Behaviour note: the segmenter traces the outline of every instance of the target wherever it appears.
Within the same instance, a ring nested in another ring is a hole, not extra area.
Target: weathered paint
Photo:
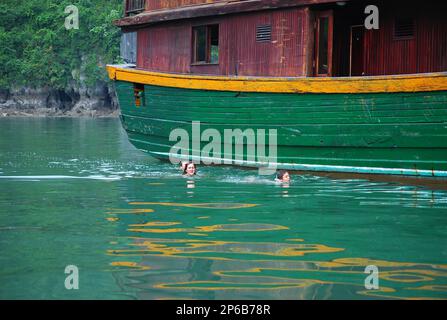
[[[138,54],[137,67],[148,71],[218,75],[295,77],[314,75],[313,64],[315,59],[314,20],[322,10],[331,9],[334,15],[333,38],[328,41],[334,45],[328,47],[333,54],[329,60],[333,76],[350,76],[350,59],[357,63],[355,75],[372,75],[409,74],[447,71],[447,21],[443,15],[447,8],[447,3],[433,0],[427,0],[419,6],[409,6],[401,1],[392,1],[375,0],[371,2],[363,1],[352,1],[343,6],[332,4],[321,7],[312,2],[302,6],[275,8],[259,8],[251,12],[227,14],[221,14],[221,9],[232,6],[235,2],[218,2],[222,8],[209,9],[208,15],[188,16],[158,23],[142,24],[133,28],[138,31]],[[193,65],[192,60],[192,26],[219,23],[219,64]],[[376,4],[380,9],[380,28],[376,30],[365,30],[357,52],[351,52],[351,27],[364,25],[364,9],[367,4]],[[396,20],[402,17],[414,17],[415,33],[413,37],[400,39],[394,37],[394,28]],[[272,40],[264,43],[256,42],[256,26],[265,24],[272,25]],[[180,9],[168,9],[162,16],[176,12]],[[269,1],[271,7],[280,4]],[[241,1],[247,3],[253,1]],[[204,7],[200,5],[192,7]]]
[[[417,5],[410,4],[401,1],[373,0],[368,2],[362,1],[352,2],[341,8],[334,8],[334,37],[333,64],[335,76],[350,76],[351,42],[351,26],[359,27],[358,31],[363,33],[363,37],[358,45],[358,51],[353,51],[353,60],[360,66],[356,75],[374,76],[380,75],[426,73],[447,71],[447,21],[444,17],[444,13],[447,12],[447,1],[427,0]],[[413,37],[401,39],[394,37],[394,27],[396,20],[403,17],[414,17],[415,32]],[[367,30],[362,28],[365,17],[364,13],[365,5],[378,5],[380,13],[379,30]]]
[[[447,9],[447,2],[428,0],[419,6],[415,5],[408,5],[402,6],[399,2],[389,1],[378,2],[381,9],[380,22],[380,28],[376,30],[365,31],[364,48],[364,75],[404,74],[447,71],[447,20],[445,16]],[[394,27],[396,19],[401,17],[410,17],[414,19],[414,36],[402,39],[394,38]]]
[[[225,91],[279,93],[346,93],[417,92],[440,91],[447,90],[447,72],[426,74],[367,77],[327,78],[281,78],[247,77],[203,76],[160,73],[109,65],[107,68],[110,79],[157,86],[206,90]]]
[[[114,21],[114,25],[124,28],[131,28],[148,24],[158,23],[162,22],[203,17],[220,16],[225,15],[252,12],[270,9],[289,8],[311,5],[322,4],[335,4],[336,0],[283,0],[279,1],[275,0],[252,0],[248,1],[244,0],[239,1],[235,0],[228,0],[226,1],[214,1],[209,3],[205,3],[193,5],[182,5],[174,7],[176,4],[157,9],[152,9],[134,16],[124,18]]]
[[[171,9],[183,7],[187,6],[204,4],[213,3],[224,2],[228,2],[228,0],[150,0],[152,1],[147,1],[147,3],[146,7],[148,11],[154,10],[167,9]],[[231,0],[234,2],[238,2],[238,0]]]
[[[296,170],[362,173],[442,177],[447,176],[447,91],[430,92],[334,94],[310,94],[210,91],[145,85],[145,105],[137,108],[134,102],[132,82],[116,81],[116,87],[122,114],[122,122],[131,142],[138,148],[160,158],[167,158],[174,142],[169,142],[169,135],[175,128],[183,128],[191,135],[191,125],[193,121],[200,121],[202,131],[212,127],[223,135],[224,129],[277,129],[278,153],[278,167]],[[257,162],[245,162],[238,165],[259,166]],[[234,160],[235,154],[226,154],[225,158]],[[202,142],[201,147],[207,144]]]
[[[159,72],[223,75],[258,76],[304,76],[308,74],[308,58],[307,41],[309,30],[309,11],[304,8],[296,8],[292,9],[249,13],[243,16],[236,15],[206,19],[193,19],[167,23],[142,28],[138,30],[138,49],[137,68]],[[192,26],[205,24],[219,24],[219,64],[192,65]],[[272,25],[272,39],[268,42],[256,42],[256,29],[257,25]]]
[[[188,73],[191,62],[191,27],[189,23],[170,23],[172,24],[161,26],[156,26],[149,28],[139,29],[137,32],[137,66],[142,69],[164,72],[169,72]]]

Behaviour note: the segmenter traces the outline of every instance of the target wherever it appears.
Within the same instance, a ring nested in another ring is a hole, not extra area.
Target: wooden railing
[[[125,3],[125,16],[129,16],[132,15],[137,14],[145,10],[145,6],[146,0],[126,0]]]

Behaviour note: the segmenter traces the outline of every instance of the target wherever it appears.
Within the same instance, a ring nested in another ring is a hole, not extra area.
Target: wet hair
[[[195,170],[194,175],[196,175],[196,173],[197,169],[195,164],[193,163],[195,162],[190,161],[188,163],[187,161],[185,165],[184,163],[183,170],[183,175],[186,175],[187,173],[187,167],[191,164],[193,164],[195,169],[196,169],[196,172]]]
[[[289,172],[285,170],[280,170],[278,171],[277,172],[276,178],[279,180],[283,180],[283,176],[287,173]]]

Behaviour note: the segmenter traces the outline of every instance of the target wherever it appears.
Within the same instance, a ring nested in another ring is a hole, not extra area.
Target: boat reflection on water
[[[178,192],[165,202],[157,202],[152,199],[163,199],[179,182],[174,180],[155,185],[143,192],[144,181],[127,181],[135,185],[129,186],[135,200],[123,204],[121,208],[109,209],[107,219],[116,225],[117,236],[107,253],[113,260],[110,269],[123,291],[137,299],[383,299],[402,299],[447,298],[447,264],[439,263],[445,260],[445,217],[439,214],[447,207],[447,196],[445,192],[391,184],[358,180],[333,180],[319,177],[305,176],[295,177],[295,184],[281,185],[257,183],[246,184],[249,179],[226,176],[219,181],[200,179],[186,182],[185,193]],[[368,264],[379,268],[379,289],[369,291],[365,287],[365,268]],[[441,243],[430,243],[432,236],[440,236]],[[213,203],[204,202],[209,199],[218,200]],[[415,230],[419,233],[419,238],[414,237]]]

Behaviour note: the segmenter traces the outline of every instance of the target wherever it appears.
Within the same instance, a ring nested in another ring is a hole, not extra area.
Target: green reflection
[[[447,192],[411,186],[360,180],[338,180],[309,176],[293,176],[293,183],[286,189],[271,183],[272,177],[258,177],[255,172],[223,167],[199,167],[199,175],[192,180],[184,179],[176,166],[156,161],[130,146],[118,121],[113,119],[0,119],[0,243],[1,249],[0,298],[75,299],[85,298],[138,299],[402,299],[447,299],[446,225]],[[80,268],[80,290],[75,292],[64,289],[64,267],[73,263]],[[380,290],[365,290],[366,265],[376,265],[380,272]]]

